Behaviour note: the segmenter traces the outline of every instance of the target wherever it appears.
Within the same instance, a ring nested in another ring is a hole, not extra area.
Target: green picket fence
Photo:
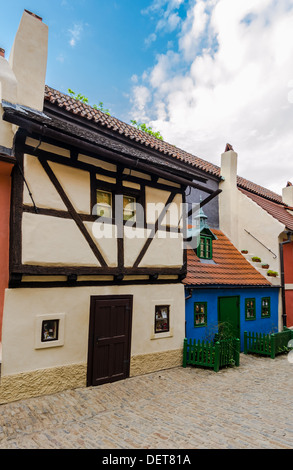
[[[244,332],[244,354],[252,353],[266,356],[270,356],[273,360],[276,355],[282,353],[289,351],[288,344],[291,339],[293,339],[293,331],[285,327],[284,326],[284,330],[281,332],[270,334],[266,334],[251,332],[250,333]]]
[[[236,338],[222,339],[212,343],[206,341],[194,340],[184,338],[183,357],[183,367],[190,365],[211,368],[213,368],[215,372],[219,371],[220,367],[231,365],[239,366],[240,358],[240,340]]]

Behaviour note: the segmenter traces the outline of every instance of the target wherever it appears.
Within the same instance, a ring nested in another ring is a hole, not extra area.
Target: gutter
[[[35,133],[39,134],[43,137],[51,138],[61,142],[66,143],[89,152],[99,153],[113,160],[113,159],[131,168],[153,173],[160,177],[174,181],[187,187],[190,186],[209,194],[207,201],[208,202],[217,195],[219,194],[219,190],[215,191],[209,188],[183,177],[176,175],[172,172],[160,169],[154,164],[146,163],[132,157],[124,155],[121,150],[110,149],[106,146],[80,139],[80,137],[71,135],[49,127],[45,124],[35,122],[29,119],[29,117],[19,116],[4,109],[3,120],[9,122],[27,130],[31,133]],[[206,204],[205,200],[200,204],[202,205]],[[197,179],[195,175],[192,175],[193,179]]]
[[[286,244],[291,243],[292,239],[291,241],[292,232],[287,232],[288,240],[279,243],[280,257],[281,278],[282,301],[282,312],[283,326],[287,326],[287,316],[286,311],[285,294],[285,290],[284,271],[283,246]]]

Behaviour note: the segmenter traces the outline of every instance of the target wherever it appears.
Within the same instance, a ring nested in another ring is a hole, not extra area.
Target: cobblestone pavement
[[[240,366],[220,370],[217,374],[211,370],[195,368],[175,368],[96,387],[82,388],[52,395],[24,400],[0,406],[0,449],[186,449],[293,449],[293,366],[283,354],[275,359],[241,355]]]

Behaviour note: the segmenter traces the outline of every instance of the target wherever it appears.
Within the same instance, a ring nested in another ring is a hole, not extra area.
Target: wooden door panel
[[[240,326],[239,303],[239,296],[232,296],[230,297],[220,297],[218,305],[219,309],[218,313],[219,327],[219,332],[226,336],[230,335],[234,336],[238,338],[240,337]]]
[[[123,379],[129,376],[130,354],[131,325],[132,313],[132,296],[122,296],[120,297],[114,296],[105,298],[103,297],[92,297],[91,306],[89,344],[88,373],[88,385],[96,385],[117,380]]]

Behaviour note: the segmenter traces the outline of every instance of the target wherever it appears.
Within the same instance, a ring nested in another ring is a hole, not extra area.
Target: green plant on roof
[[[68,91],[71,97],[77,100],[83,102],[81,103],[89,104],[88,98],[80,93],[76,94],[74,91],[69,88]],[[109,109],[104,108],[103,102],[99,102],[99,105],[94,104],[92,107],[97,110],[101,111],[108,115],[110,115]]]
[[[252,261],[255,262],[261,262],[261,258],[260,258],[256,256],[254,256],[253,258],[252,256]]]
[[[268,276],[276,277],[278,276],[278,272],[272,270],[268,270],[267,273]]]
[[[136,120],[130,120],[131,124],[136,127],[136,128],[153,136],[157,138],[158,139],[163,140],[163,138],[159,131],[155,131],[149,126],[148,126],[144,123],[139,123],[138,124]],[[80,93],[75,93],[72,89],[68,88],[68,92],[71,97],[83,103],[88,104],[89,104],[89,102],[88,98],[84,95]],[[110,112],[109,109],[103,107],[105,106],[101,100],[97,106],[96,104],[92,105],[92,109],[98,110],[110,116]]]
[[[149,127],[144,123],[137,123],[137,121],[135,120],[130,120],[131,124],[136,127],[136,128],[145,132],[157,138],[158,139],[163,140],[163,138],[159,131],[152,131],[154,130],[150,127]]]
[[[93,106],[93,108],[101,111],[108,115],[110,115],[109,109],[104,108],[103,103],[104,102],[99,102],[99,103],[98,107],[95,103]]]

